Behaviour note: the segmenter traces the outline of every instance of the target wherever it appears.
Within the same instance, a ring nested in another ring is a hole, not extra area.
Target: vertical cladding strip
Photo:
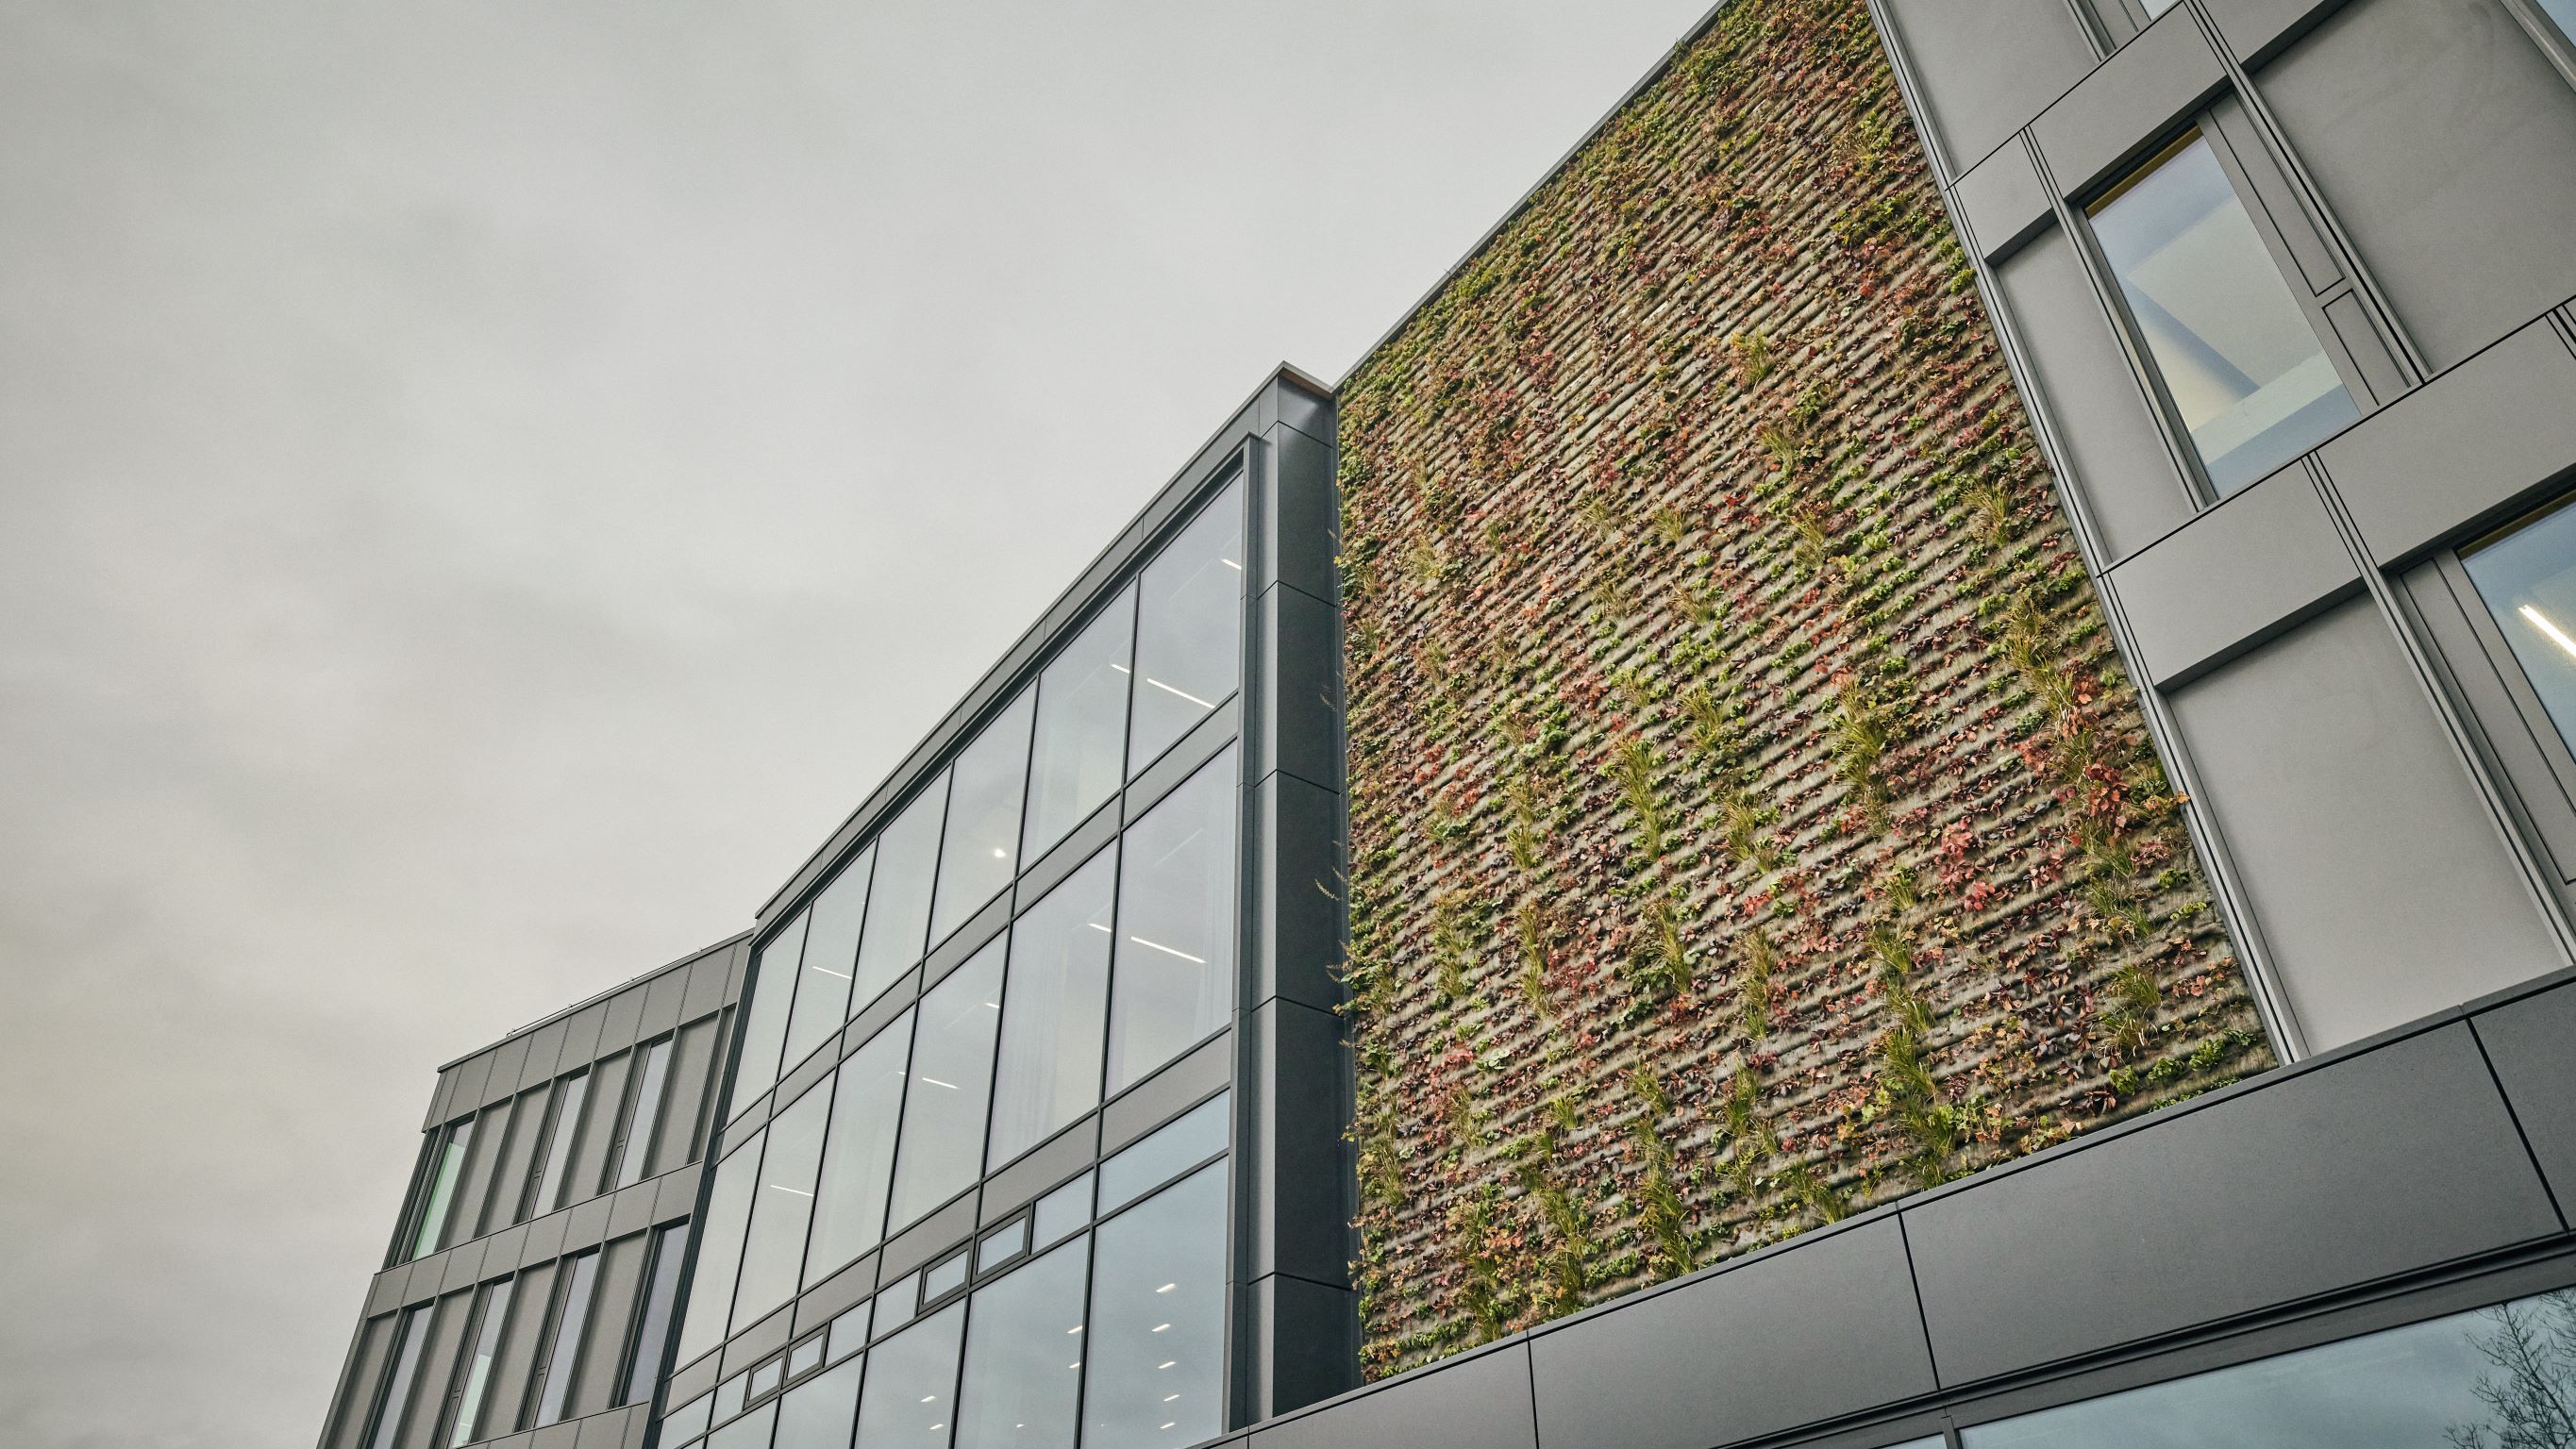
[[[2146,742],[2154,709],[2120,667],[2120,622],[2089,589],[2085,541],[2063,519],[1862,4],[1737,0],[1344,384],[1340,403],[1353,981],[1368,1373],[1400,1370],[2260,1069],[2273,1059],[2178,806]]]

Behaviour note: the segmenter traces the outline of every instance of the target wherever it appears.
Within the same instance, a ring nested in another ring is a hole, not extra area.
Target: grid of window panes
[[[666,1414],[660,1442],[671,1449],[702,1442],[709,1449],[1071,1449],[1075,1446],[1186,1446],[1223,1428],[1228,1099],[1221,1093],[934,1262]]]
[[[816,1052],[841,1051],[837,1066],[726,1146],[709,1190],[707,1224],[676,1361],[686,1364],[821,1283],[1230,1024],[1236,991],[1239,747],[1229,741],[1151,799],[1123,790],[1239,692],[1244,584],[1242,485],[1224,487],[1102,608],[1077,628],[1019,692],[759,950],[733,1100],[746,1105]],[[843,1029],[1097,812],[1122,810],[1121,829],[1041,891],[1021,889],[1009,924],[859,1042]],[[1222,1172],[1157,1210],[1197,1217],[1132,1249],[1148,1256],[1199,1231],[1223,1249]],[[1195,1310],[1221,1315],[1221,1270],[1160,1278],[1171,1294],[1215,1292]],[[1102,1225],[1099,1251],[1117,1262],[1121,1230]],[[1155,1425],[1200,1423],[1176,1407]]]

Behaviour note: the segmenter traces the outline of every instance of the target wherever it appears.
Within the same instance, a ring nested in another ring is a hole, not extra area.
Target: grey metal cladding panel
[[[2157,142],[2174,122],[2199,107],[2225,84],[2225,69],[2187,7],[2176,6],[2087,77],[2036,121],[2031,132],[2058,185],[2069,195],[2081,193],[2109,177],[2115,168]]]
[[[1532,1413],[1530,1347],[1526,1340],[1513,1340],[1482,1353],[1411,1374],[1364,1393],[1292,1419],[1254,1428],[1251,1449],[1485,1449],[1536,1448],[1539,1433]],[[1559,1443],[1571,1445],[1621,1443],[1587,1424]]]
[[[2205,5],[2229,51],[2247,64],[2259,63],[2269,51],[2313,19],[2341,4],[2343,0],[2205,0]]]
[[[646,984],[646,997],[638,1035],[649,1038],[671,1030],[682,1020],[682,1005],[686,995],[691,972],[686,968],[674,968],[665,971]]]
[[[2115,1135],[1903,1211],[1923,1312],[1944,1384],[1956,1385],[2355,1285],[2557,1232],[2559,1224],[2466,1024],[2454,1023]]]
[[[869,1296],[874,1287],[877,1264],[874,1256],[859,1260],[803,1295],[796,1304],[795,1331],[800,1333],[830,1319]]]
[[[2497,0],[2354,0],[2268,66],[2254,81],[2395,308],[2438,372],[2563,300],[2576,285],[2576,94]]]
[[[575,1251],[593,1245],[607,1236],[613,1201],[611,1197],[600,1195],[569,1209],[564,1240],[564,1250]]]
[[[1121,823],[1119,804],[1113,797],[1051,849],[1020,878],[1017,889],[1017,910],[1027,910],[1117,835]]]
[[[399,1306],[409,1278],[409,1264],[403,1264],[376,1274],[371,1280],[362,1316],[372,1316],[387,1313]]]
[[[446,1121],[467,1115],[481,1106],[495,1057],[495,1051],[484,1051],[450,1069],[451,1087],[444,1109]]]
[[[863,1046],[914,1004],[920,993],[919,973],[917,968],[909,970],[872,1003],[854,1017],[844,1030],[842,1051],[846,1054]]]
[[[554,1021],[530,1034],[526,1054],[518,1074],[517,1086],[522,1089],[549,1080],[555,1073],[557,1063],[561,1055],[567,1025],[566,1021]]]
[[[658,1198],[658,1184],[654,1182],[640,1182],[618,1191],[605,1200],[610,1206],[605,1232],[607,1236],[613,1238],[640,1231],[655,1221]]]
[[[667,1394],[668,1403],[674,1407],[682,1406],[713,1387],[717,1379],[721,1361],[718,1355],[708,1354],[672,1375]]]
[[[2054,218],[2051,200],[2025,147],[2015,144],[2000,148],[1960,179],[1951,196],[1967,227],[1979,255],[1991,263],[2035,235]]]
[[[1292,428],[1273,429],[1263,456],[1268,472],[1263,536],[1264,583],[1284,583],[1327,603],[1337,597],[1338,573],[1335,561],[1338,515],[1330,411],[1310,422],[1324,429],[1320,435]]]
[[[1341,1139],[1349,1115],[1344,1086],[1351,1076],[1337,1015],[1275,1000],[1256,1010],[1249,1024],[1254,1046],[1252,1072],[1260,1099],[1257,1149],[1246,1166],[1253,1180],[1252,1275],[1285,1271],[1325,1285],[1344,1286],[1355,1247],[1347,1227],[1357,1207]]]
[[[2096,65],[2094,50],[2063,0],[1889,0],[1889,12],[1923,94],[1918,98],[1929,115],[1954,174],[1970,168],[2037,115]]]
[[[1233,1039],[1230,1031],[1216,1037],[1163,1068],[1109,1104],[1102,1115],[1102,1154],[1116,1151],[1228,1083],[1233,1076]]]
[[[782,1308],[732,1339],[725,1349],[723,1374],[730,1376],[784,1345],[792,1333],[793,1307]]]
[[[424,1119],[423,1130],[427,1131],[442,1125],[447,1119],[447,1109],[454,1096],[460,1065],[443,1069],[437,1077]]]
[[[1265,710],[1261,730],[1265,768],[1283,770],[1337,792],[1341,789],[1342,747],[1340,684],[1341,619],[1334,607],[1299,589],[1282,587],[1267,590],[1258,601]]]
[[[1239,732],[1241,700],[1239,695],[1227,700],[1222,707],[1194,728],[1130,784],[1125,794],[1125,817],[1132,821],[1186,780],[1201,765],[1233,743]]]
[[[525,1063],[530,1045],[530,1037],[522,1036],[503,1043],[490,1054],[490,1066],[481,1096],[483,1106],[514,1096],[520,1085],[520,1075]]]
[[[441,1292],[448,1292],[472,1286],[483,1273],[490,1244],[487,1240],[467,1244],[443,1255],[444,1266],[439,1285]]]
[[[1022,1207],[1091,1164],[1097,1155],[1099,1117],[1092,1115],[1012,1163],[986,1180],[982,1194],[981,1222],[989,1224]]]
[[[775,1093],[777,1102],[791,1105],[802,1098],[803,1093],[812,1088],[835,1069],[838,1063],[837,1043],[828,1041],[811,1053],[783,1078]]]
[[[1540,1437],[1546,1444],[1616,1444],[1622,1449],[1695,1449],[1782,1430],[1930,1392],[1937,1386],[1909,1278],[1905,1240],[1894,1217],[1884,1217],[1686,1281],[1636,1301],[1533,1336],[1532,1347]]]
[[[2386,564],[2488,521],[2530,499],[2576,463],[2576,361],[2545,319],[2531,324],[2329,442],[2318,454],[2374,557]]]
[[[562,1254],[571,1217],[570,1211],[560,1211],[535,1219],[526,1225],[526,1237],[520,1260],[522,1266],[553,1259]]]
[[[486,1240],[484,1268],[488,1275],[496,1277],[515,1270],[523,1260],[527,1233],[527,1226],[523,1224],[494,1233]]]
[[[566,1421],[538,1430],[530,1441],[530,1449],[577,1449],[580,1429],[579,1421]]]
[[[2576,1203],[2576,985],[2569,984],[2476,1016],[2472,1022],[2528,1143],[2563,1210]]]
[[[606,1017],[606,1003],[595,1003],[566,1019],[564,1043],[555,1068],[557,1075],[587,1066],[599,1053],[600,1034]]]
[[[2286,620],[2293,620],[2361,586],[2361,576],[2306,469],[2294,466],[2248,487],[2110,571],[2146,671],[2158,683],[2167,683]]]
[[[1012,893],[1007,890],[985,905],[930,953],[923,967],[924,990],[929,989],[1000,935],[1009,924],[1013,908]],[[781,1092],[780,1101],[790,1100],[790,1094]]]
[[[2179,475],[2150,416],[2136,378],[2110,330],[2109,321],[2064,232],[2052,229],[2002,263],[1995,276],[2020,338],[2040,401],[2059,426],[2069,487],[2084,501],[2111,559],[2127,556],[2185,521],[2191,509]]]
[[[722,950],[700,957],[689,966],[681,1016],[682,1021],[693,1020],[718,1010],[730,1000],[727,987],[733,966],[733,956],[743,948],[739,942]]]
[[[646,990],[643,986],[635,986],[622,992],[605,1003],[606,1010],[598,1049],[602,1054],[616,1051],[632,1044],[638,1038]]]
[[[664,1174],[651,1181],[656,1194],[653,1221],[666,1222],[694,1213],[703,1163],[694,1163]]]
[[[1344,995],[1336,973],[1342,965],[1340,899],[1342,799],[1295,776],[1274,774],[1264,779],[1253,793],[1256,816],[1256,867],[1253,882],[1256,935],[1253,994],[1256,1003],[1279,996],[1327,1011],[1336,1008]]]
[[[901,1233],[882,1250],[880,1281],[892,1281],[968,1240],[977,1228],[977,1195],[971,1191]]]
[[[2565,965],[2412,667],[2376,608],[2364,598],[2348,602],[2212,671],[2169,697],[2202,780],[2201,800],[2220,826],[2310,1049],[2324,1051]]]
[[[643,1413],[642,1409],[621,1409],[593,1414],[581,1420],[575,1449],[620,1449],[626,1438],[630,1418]]]
[[[1253,1282],[1252,1367],[1255,1382],[1253,1412],[1262,1418],[1285,1413],[1353,1389],[1357,1385],[1358,1345],[1357,1296],[1347,1288],[1330,1287],[1290,1275],[1272,1274]]]

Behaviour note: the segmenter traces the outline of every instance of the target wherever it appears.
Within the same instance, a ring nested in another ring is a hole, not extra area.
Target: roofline
[[[574,1014],[590,1006],[679,967],[688,965],[745,941],[754,933],[751,929],[745,929],[590,995],[506,1033],[501,1037],[440,1064],[434,1071],[442,1073],[470,1059]]]

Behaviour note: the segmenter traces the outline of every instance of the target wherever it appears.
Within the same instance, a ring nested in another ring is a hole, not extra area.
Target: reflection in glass
[[[646,1047],[642,1066],[639,1072],[626,1135],[612,1185],[625,1187],[641,1180],[647,1168],[654,1131],[657,1126],[674,1038],[666,1037]]]
[[[684,1223],[661,1229],[656,1236],[652,1257],[651,1277],[624,1388],[615,1403],[628,1404],[649,1402],[657,1379],[665,1364],[671,1313],[675,1303],[681,1267],[687,1244],[688,1226]]]
[[[448,1441],[452,1449],[472,1442],[482,1436],[477,1432],[482,1408],[497,1355],[516,1280],[504,1280],[485,1287],[455,1415]]]
[[[849,1008],[856,957],[874,858],[873,847],[853,859],[816,898],[811,908],[811,926],[803,952],[800,982],[781,1060],[783,1072],[801,1062],[844,1024]]]
[[[1085,1399],[1086,1443],[1126,1446],[1187,1445],[1213,1436],[1220,1428],[1223,1347],[1225,1171],[1218,1163],[1096,1229],[1097,1252],[1089,1336],[1090,1377]]]
[[[753,977],[749,1013],[733,1076],[732,1112],[738,1114],[777,1081],[809,914],[801,912],[761,950]]]
[[[852,1005],[863,1008],[923,955],[949,780],[943,772],[877,837],[876,864],[866,929],[861,941]]]
[[[1241,485],[1236,482],[1209,502],[1191,524],[1164,548],[1140,578],[1128,771],[1133,776],[1237,690],[1240,665],[1243,558]]]
[[[544,1163],[534,1191],[533,1213],[551,1212],[564,1206],[569,1194],[569,1164],[575,1147],[591,1077],[585,1072],[558,1081],[554,1090],[554,1103],[549,1116],[549,1139]]]
[[[1024,859],[1034,860],[1109,798],[1121,781],[1135,603],[1132,589],[1116,598],[1047,667],[1040,677],[1023,849]]]
[[[1133,1083],[1231,1019],[1234,972],[1236,832],[1236,753],[1231,745],[1126,831],[1113,980],[1107,1091],[1114,1093]]]
[[[451,1210],[456,1187],[464,1166],[473,1134],[474,1122],[470,1119],[450,1125],[436,1156],[411,1256],[416,1259],[437,1250]]]
[[[965,1306],[961,1301],[930,1317],[870,1350],[857,1439],[862,1449],[945,1449],[952,1427],[960,1332]]]
[[[2576,1291],[2563,1290],[1963,1430],[1967,1449],[2160,1449],[2185,1444],[2216,1449],[2419,1449],[2419,1445],[2502,1448],[2565,1445],[2576,1437]]]
[[[1083,1312],[1087,1242],[1075,1241],[976,1290],[967,1341],[957,1443],[960,1449],[1070,1449],[1075,1442],[1081,1373]]]
[[[762,1135],[755,1134],[722,1161],[712,1188],[687,1311],[675,1358],[684,1365],[724,1339],[763,1143]]]
[[[858,1400],[862,1363],[853,1360],[795,1387],[780,1398],[773,1449],[848,1449]]]
[[[401,1430],[428,1330],[431,1305],[423,1305],[406,1311],[399,1323],[397,1345],[375,1432],[370,1441],[370,1449],[391,1449]]]
[[[543,1369],[544,1382],[532,1427],[545,1427],[564,1419],[574,1377],[574,1369],[588,1324],[601,1251],[594,1249],[572,1259],[570,1275],[561,1298],[554,1338]]]
[[[909,1012],[890,1024],[838,1067],[829,1133],[818,1184],[805,1282],[818,1282],[881,1242],[911,1037]]]
[[[753,1413],[737,1419],[705,1440],[706,1449],[768,1449],[771,1431],[778,1408],[778,1401],[772,1401]]]
[[[1116,849],[1105,849],[1016,920],[1012,931],[988,1165],[999,1166],[1068,1124],[1099,1102],[1114,902]]]
[[[1029,691],[1024,693],[986,726],[954,763],[931,939],[940,940],[993,898],[1015,876],[1033,702]]]
[[[977,1179],[981,1164],[1006,938],[996,938],[924,997],[919,1008],[911,1074],[897,1160],[889,1228],[899,1228],[950,1199]]]
[[[1230,1096],[1222,1093],[1114,1155],[1099,1167],[1099,1212],[1109,1212],[1194,1165],[1226,1150],[1230,1134]]]
[[[2224,496],[2287,462],[2359,416],[2332,362],[2284,281],[2206,138],[2194,133],[2092,209],[2093,229],[2216,490]]]
[[[2576,509],[2563,504],[2463,556],[2463,563],[2482,600],[2559,733],[2571,750],[2576,750]]]
[[[734,1306],[734,1323],[747,1326],[788,1299],[797,1288],[831,1093],[819,1084],[778,1115],[766,1129],[768,1142],[753,1203]]]

